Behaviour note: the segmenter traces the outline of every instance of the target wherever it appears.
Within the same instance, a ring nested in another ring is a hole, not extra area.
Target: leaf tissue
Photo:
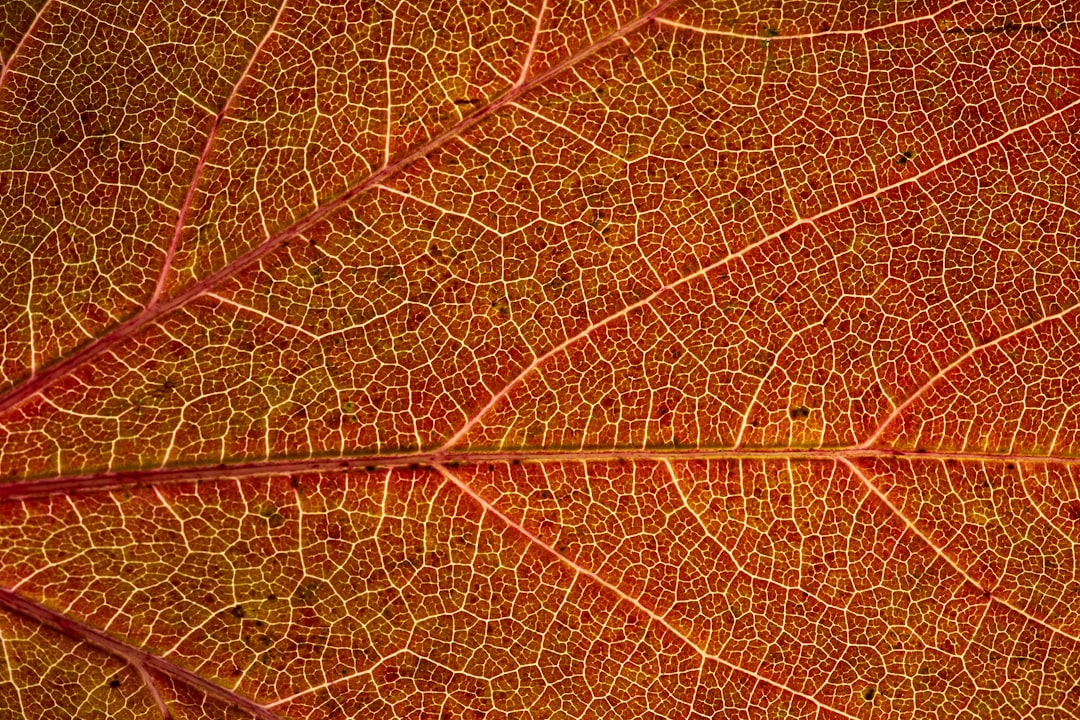
[[[1080,717],[1080,29],[1071,0],[649,0],[492,2],[485,0],[0,0],[0,718],[39,720],[623,719],[1055,719]]]

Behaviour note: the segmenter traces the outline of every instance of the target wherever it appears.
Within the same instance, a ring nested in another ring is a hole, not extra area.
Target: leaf
[[[1078,236],[1080,41],[1069,3],[1038,2],[486,4],[75,2],[0,3],[0,648],[0,717],[45,718],[995,718],[1080,717],[1080,243]]]

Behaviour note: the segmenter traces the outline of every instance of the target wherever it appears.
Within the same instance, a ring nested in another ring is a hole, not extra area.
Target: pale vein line
[[[1048,452],[1053,453],[1062,432],[1065,428],[1066,423],[1069,419],[1077,416],[1080,409],[1080,403],[1075,403],[1065,408],[1062,414],[1048,448]],[[1014,448],[1016,444],[1015,434],[1014,439],[1010,446],[1010,450]],[[1015,433],[1019,433],[1020,428],[1018,423]]]
[[[310,574],[308,569],[305,557],[304,518],[303,504],[301,498],[299,489],[294,486],[293,491],[296,505],[297,517],[296,524],[297,528],[296,532],[297,536],[297,555],[302,573],[301,581],[307,578],[314,578],[319,576]],[[238,488],[242,488],[242,484],[238,478],[236,482]]]
[[[192,552],[189,539],[185,531],[185,521],[166,498],[159,487],[155,486],[153,489],[156,496],[161,505],[174,517],[177,523],[177,532],[182,536],[185,545],[185,549],[190,556]]]
[[[14,667],[8,650],[8,646],[11,641],[3,636],[2,628],[0,630],[0,647],[3,651],[4,660],[10,684],[14,687],[16,695],[19,705],[24,717],[29,717],[26,711],[26,706],[22,696],[22,689],[16,681],[14,677]]]
[[[662,294],[724,264],[742,256],[771,239],[770,236],[749,245],[709,266],[669,284],[662,286],[645,298],[601,319],[577,334],[569,337],[543,354],[535,357],[533,361],[500,389],[476,414],[463,425],[461,429],[442,445],[440,449],[444,451],[453,447],[500,401],[515,387],[547,360],[561,353],[566,349],[589,336],[595,331],[605,326],[637,309],[646,307]]]
[[[934,173],[983,150],[1001,143],[1013,135],[1032,128],[1062,114],[1080,105],[1079,98],[1022,126],[1010,130],[993,139],[974,146],[960,154],[944,160],[916,174],[870,192],[805,219],[798,219],[784,228],[745,246],[739,250],[670,283],[663,285],[638,302],[628,305],[592,324],[577,334],[570,337],[536,358],[492,396],[490,400],[449,439],[439,449],[446,450],[459,443],[478,422],[515,387],[545,362],[594,332],[637,309],[650,305],[662,295],[711,272],[804,224],[811,225],[838,212],[904,186],[915,183]]]
[[[158,708],[163,720],[173,720],[173,716],[167,705],[165,700],[160,691],[158,685],[146,669],[140,665],[136,665],[135,668]]]
[[[261,720],[282,720],[278,716],[250,698],[231,691],[159,656],[115,638],[110,634],[67,616],[6,588],[0,587],[0,608],[34,621],[75,641],[89,645],[129,665],[141,674],[151,670],[165,675],[208,697],[237,708]],[[147,689],[154,693],[154,685],[150,684]]]
[[[386,51],[383,61],[385,73],[386,109],[383,156],[382,168],[388,166],[391,160],[391,145],[393,122],[393,101],[394,95],[391,80],[391,65],[392,55],[395,48],[396,24],[400,8],[404,1],[401,0],[390,15],[390,25]]]
[[[5,81],[9,75],[10,71],[15,59],[24,48],[28,39],[34,32],[45,13],[51,8],[52,0],[46,0],[40,8],[25,33],[24,32],[19,41],[0,69],[0,88],[3,88]]]
[[[30,252],[29,257],[30,277],[26,300],[26,308],[28,323],[28,338],[30,361],[30,378],[37,376],[36,335],[33,305],[35,288],[34,288],[37,275],[34,265],[36,255]]]
[[[1077,408],[1080,407],[1080,403],[1075,403],[1065,408],[1062,413],[1050,443],[1047,449],[1047,453],[1053,453],[1058,444],[1059,439],[1068,419],[1075,416]],[[1075,329],[1066,325],[1065,329],[1072,337],[1074,342],[1080,343],[1080,338]],[[1014,439],[1010,446],[1010,451],[1015,450],[1016,441],[1014,433]],[[1019,433],[1020,428],[1018,423],[1015,433]]]
[[[340,678],[335,678],[318,684],[289,696],[264,704],[266,708],[270,709],[296,700],[306,696],[367,675],[371,675],[382,664],[400,655],[408,653],[420,659],[427,659],[409,649],[407,641],[404,647],[377,660],[369,667]]]
[[[373,187],[378,190],[382,190],[419,203],[436,210],[445,215],[460,217],[468,221],[500,238],[505,237],[506,233],[503,233],[487,225],[481,221],[473,217],[467,212],[458,211],[445,208],[434,202],[413,194],[382,184],[378,184]]]
[[[1080,308],[1080,300],[1055,314],[1041,318],[971,348],[922,384],[891,412],[868,439],[857,447],[862,448],[869,448],[893,422],[899,418],[902,413],[940,380],[980,351],[993,348],[1011,338],[1035,329],[1045,323],[1060,319]]]
[[[258,261],[287,242],[334,215],[365,191],[433,153],[470,130],[517,98],[549,80],[657,18],[675,0],[660,0],[657,4],[633,21],[539,74],[524,84],[511,89],[428,140],[402,154],[397,160],[349,187],[335,198],[312,210],[215,271],[154,306],[149,306],[52,365],[32,379],[11,388],[0,396],[0,413],[5,411],[42,392],[61,378],[69,376],[74,370],[111,349],[113,345],[133,335],[146,325],[179,308]]]
[[[1020,487],[1023,491],[1027,500],[1043,520],[1049,525],[1052,530],[1063,538],[1070,545],[1075,547],[1077,544],[1065,531],[1060,528],[1044,513],[1042,508],[1032,495],[1025,480],[1023,468],[1023,464],[1017,464],[1015,468],[1020,479]]]
[[[101,624],[101,629],[105,631],[111,631],[113,624],[117,619],[122,617],[127,607],[135,601],[135,593],[131,593],[124,597],[120,606]]]
[[[844,463],[896,517],[903,522],[907,529],[918,537],[939,557],[955,570],[967,582],[987,595],[990,602],[995,602],[1015,612],[1028,620],[1080,645],[1080,638],[1069,633],[1028,612],[994,592],[971,575],[939,547],[880,490],[855,463],[843,457],[840,462]]]
[[[672,20],[660,18],[657,23],[677,29],[690,31],[704,35],[728,37],[735,39],[775,42],[783,40],[792,40],[815,39],[820,37],[853,35],[862,36],[898,27],[934,20],[940,15],[952,9],[957,6],[965,4],[968,0],[957,0],[932,13],[914,18],[903,19],[872,27],[854,30],[830,30],[800,34],[765,36],[761,34],[750,34],[699,27]]]
[[[319,340],[323,337],[314,333],[301,326],[294,325],[272,314],[235,301],[212,292],[208,292],[203,296],[211,298],[223,304],[231,306],[239,310],[256,315],[315,340]]]
[[[45,563],[31,570],[25,575],[12,584],[9,589],[13,592],[19,592],[24,585],[28,585],[32,583],[41,576],[46,574],[50,571],[56,570],[63,571],[67,566],[75,565],[78,561],[87,559],[91,553],[91,549],[82,549],[68,557],[54,561],[46,559]],[[77,597],[76,601],[83,598]],[[68,502],[73,503],[73,499]]]
[[[804,332],[813,329],[813,324],[793,331],[787,339],[775,354],[773,363],[762,376],[758,383],[752,396],[747,404],[745,411],[742,415],[739,431],[732,446],[736,449],[741,448],[746,431],[760,394],[766,383],[773,375],[773,371],[778,368],[781,355],[788,350],[792,343]]]
[[[673,467],[669,458],[660,458],[657,463],[665,467],[675,490],[683,506],[694,518],[705,537],[714,541],[731,561],[735,568],[744,575],[763,584],[770,585],[788,591],[803,590],[798,585],[789,586],[777,580],[755,574],[746,569],[735,557],[734,552],[727,547],[706,525],[700,514],[692,509],[690,503],[679,482],[677,473]],[[807,593],[807,596],[812,597],[827,608],[841,612],[845,612],[844,608],[833,604],[824,600],[813,593]],[[789,466],[788,470],[789,478],[791,470]]]
[[[538,537],[500,511],[444,466],[439,463],[432,466],[463,493],[471,498],[485,510],[534,545],[550,554],[580,575],[588,578],[621,599],[632,605],[658,625],[663,627],[681,640],[703,658],[714,661],[738,672],[743,673],[782,691],[809,701],[821,710],[825,710],[852,720],[858,720],[857,717],[825,704],[814,697],[787,687],[781,683],[753,671],[741,667],[728,661],[720,655],[711,654],[669,623],[666,619],[597,574],[579,565],[543,541]]]
[[[536,21],[530,42],[520,74],[515,86],[519,86],[523,85],[525,81],[532,64],[534,53],[537,46],[547,8],[547,0],[542,0],[540,10],[536,17]]]
[[[544,115],[540,112],[520,103],[512,102],[509,106],[522,111],[535,117],[540,120],[564,131],[577,138],[584,143],[597,150],[625,164],[630,163],[627,159],[619,155],[610,149],[605,147],[593,140],[591,140],[575,130],[559,122]]]
[[[252,52],[244,68],[215,118],[206,139],[178,214],[174,228],[153,293],[147,305],[152,307],[161,299],[171,269],[183,230],[205,167],[222,123],[238,94],[241,84],[247,79],[254,64],[269,39],[273,34],[289,0],[282,0],[272,21]]]
[[[173,646],[162,650],[158,655],[162,658],[167,658],[179,652],[183,645],[206,628],[208,624],[214,621],[218,613],[228,611],[228,606],[222,606],[216,611],[202,604],[193,603],[205,614],[202,620],[195,624],[189,625],[186,632],[179,636]],[[203,658],[198,667],[202,667],[210,658]],[[209,632],[201,634],[204,637],[209,637],[213,635]]]

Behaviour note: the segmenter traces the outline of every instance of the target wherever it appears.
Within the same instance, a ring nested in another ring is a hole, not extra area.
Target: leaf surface
[[[0,7],[0,717],[40,718],[867,718],[1063,718],[1080,716],[1080,194],[1080,39],[1069,3],[861,2],[459,4],[10,1]]]

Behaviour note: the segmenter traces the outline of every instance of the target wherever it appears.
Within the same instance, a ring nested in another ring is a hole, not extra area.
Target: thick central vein
[[[550,449],[469,450],[387,453],[358,452],[353,454],[306,458],[281,457],[247,462],[163,467],[58,475],[20,480],[0,481],[0,502],[119,488],[269,475],[373,470],[399,467],[539,463],[610,463],[671,460],[676,461],[843,461],[887,459],[909,462],[964,462],[1006,464],[1080,465],[1080,456],[987,453],[983,452],[902,450],[858,447],[813,449],[767,448],[758,449],[690,448],[657,447],[642,449],[592,449],[572,450]]]

